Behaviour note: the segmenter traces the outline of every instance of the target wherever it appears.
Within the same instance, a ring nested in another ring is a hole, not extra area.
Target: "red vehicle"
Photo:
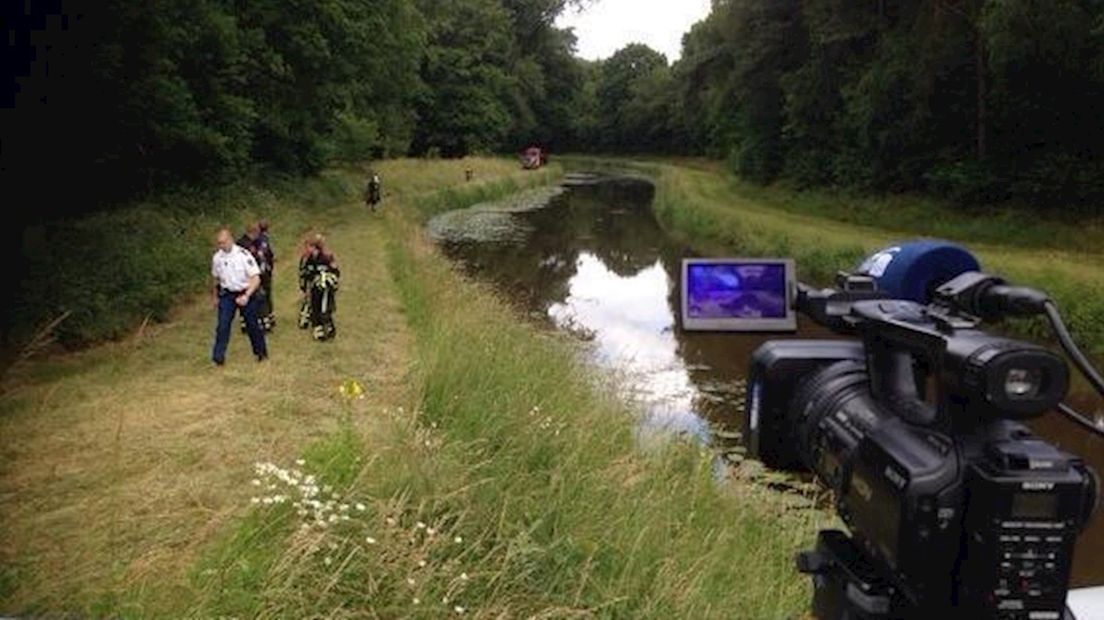
[[[522,153],[521,158],[521,162],[524,169],[532,170],[541,167],[545,162],[545,156],[543,152],[539,147],[531,146]]]

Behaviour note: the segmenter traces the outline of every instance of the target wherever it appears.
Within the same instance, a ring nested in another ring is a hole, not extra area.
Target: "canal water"
[[[801,316],[797,333],[781,335],[686,332],[679,326],[679,272],[682,259],[694,254],[663,232],[650,210],[654,189],[648,181],[630,176],[568,175],[564,189],[538,191],[520,199],[444,215],[431,222],[428,229],[447,254],[473,276],[488,281],[521,312],[550,327],[567,331],[588,344],[585,348],[594,363],[616,374],[624,396],[637,404],[642,414],[642,428],[686,435],[711,444],[738,460],[738,441],[747,361],[754,350],[766,340],[782,338],[831,338],[836,336]],[[1085,458],[1100,472],[1104,472],[1104,443],[1054,414],[1034,424],[1037,432],[1062,448]],[[1096,561],[1104,551],[1104,517],[1099,510],[1088,530],[1081,537],[1075,559],[1074,585],[1104,584],[1104,563]],[[1084,411],[1094,411],[1092,399],[1081,397],[1072,399]]]

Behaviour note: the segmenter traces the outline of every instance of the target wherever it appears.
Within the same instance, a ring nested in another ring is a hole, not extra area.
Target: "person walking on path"
[[[318,234],[310,238],[306,244],[304,253],[299,262],[300,288],[303,294],[303,303],[300,324],[301,328],[312,328],[312,336],[319,341],[332,339],[336,333],[333,317],[336,307],[336,296],[340,275],[335,256],[327,250],[323,236]]]
[[[269,233],[270,223],[265,219],[258,221],[259,233],[257,240],[257,249],[263,258],[264,267],[261,274],[261,288],[264,293],[268,312],[259,319],[266,332],[271,331],[275,326],[275,317],[273,295],[273,283],[275,260],[274,251],[272,247]]]
[[[379,175],[375,171],[370,171],[369,176],[364,195],[366,205],[370,210],[374,212],[381,199],[382,183]]]
[[[260,272],[261,285],[254,295],[257,302],[255,309],[258,323],[264,331],[268,332],[267,318],[272,312],[265,285],[266,276],[271,272],[260,246],[260,228],[258,223],[251,223],[246,226],[246,232],[240,236],[236,243],[251,254],[256,262]],[[241,318],[241,333],[248,333],[246,322],[243,314]]]
[[[258,320],[262,328],[266,332],[272,331],[275,326],[274,305],[272,297],[272,291],[274,259],[267,232],[268,224],[267,220],[262,220],[256,223],[247,225],[245,233],[236,242],[252,254],[260,269],[261,286],[257,296],[258,303],[257,310]],[[241,332],[246,333],[246,327],[243,319]]]
[[[214,302],[218,318],[211,360],[218,366],[224,365],[234,315],[239,312],[244,319],[254,355],[259,362],[268,357],[264,333],[257,319],[257,301],[254,295],[260,286],[260,269],[256,260],[250,252],[236,244],[229,229],[224,228],[218,231],[216,239],[218,248],[212,258],[211,274],[214,280]]]

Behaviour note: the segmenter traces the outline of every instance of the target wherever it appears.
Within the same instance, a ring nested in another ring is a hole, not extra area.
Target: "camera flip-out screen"
[[[791,303],[794,286],[794,263],[791,259],[735,258],[718,259],[684,259],[682,267],[682,321],[684,329],[713,331],[796,331],[796,315]]]

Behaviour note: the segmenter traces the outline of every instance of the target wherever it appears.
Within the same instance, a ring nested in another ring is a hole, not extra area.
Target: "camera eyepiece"
[[[1036,417],[1054,409],[1064,397],[1068,389],[1069,378],[1067,366],[1061,358],[1048,351],[1012,341],[997,340],[981,346],[965,359],[961,369],[961,391],[952,397],[974,412],[993,418],[1020,420]]]

